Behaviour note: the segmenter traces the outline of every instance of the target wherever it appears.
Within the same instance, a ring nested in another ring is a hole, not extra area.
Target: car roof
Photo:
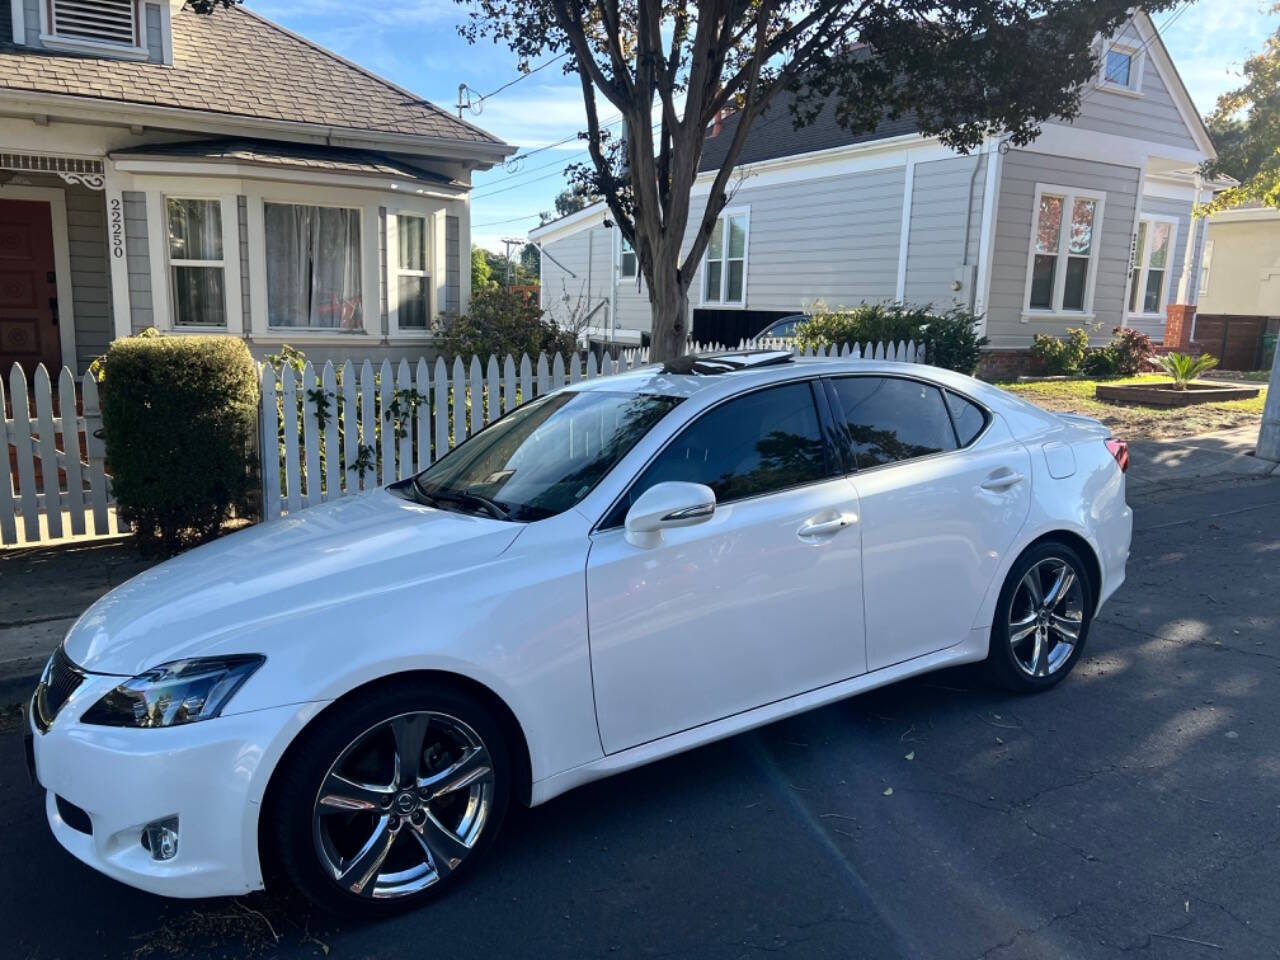
[[[685,373],[672,371],[667,365],[656,363],[611,375],[585,380],[569,386],[565,390],[645,394],[699,399],[707,404],[761,386],[820,375],[873,374],[908,377],[927,381],[955,391],[1018,422],[1017,433],[1029,433],[1035,428],[1061,426],[1061,422],[1051,414],[993,385],[966,375],[928,364],[850,357],[826,357],[786,356],[786,351],[750,351],[699,355],[698,360],[707,361],[729,358],[758,358],[737,369]]]

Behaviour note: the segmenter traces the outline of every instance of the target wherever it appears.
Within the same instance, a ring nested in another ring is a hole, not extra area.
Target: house
[[[1270,370],[1280,328],[1280,210],[1256,205],[1222,211],[1209,217],[1200,275],[1198,311],[1190,338],[1194,346],[1219,358],[1222,369],[1241,370]]]
[[[199,17],[178,0],[0,0],[0,353],[0,371],[15,363],[82,370],[114,339],[153,326],[163,331],[217,333],[245,337],[259,356],[288,341],[316,358],[419,356],[433,316],[464,309],[469,299],[470,175],[498,163],[513,147],[241,6]]]
[[[1102,67],[1073,122],[1046,123],[1037,141],[1021,149],[996,136],[967,156],[919,133],[912,119],[889,121],[871,133],[854,136],[838,126],[831,103],[810,126],[795,130],[786,103],[776,104],[749,131],[734,189],[690,292],[694,340],[731,343],[753,335],[775,318],[802,311],[817,300],[831,307],[878,301],[964,305],[983,315],[989,344],[985,370],[1023,366],[1033,335],[1086,326],[1097,344],[1121,324],[1165,340],[1167,315],[1174,313],[1173,340],[1178,342],[1195,296],[1182,279],[1197,276],[1202,233],[1191,215],[1194,203],[1211,195],[1195,173],[1215,148],[1151,20],[1140,12],[1100,49]],[[565,297],[604,317],[602,335],[635,340],[649,331],[648,300],[632,254],[610,226],[602,203],[530,231],[542,250],[544,305],[553,316],[562,313]],[[696,213],[732,137],[736,118],[729,116],[707,141],[685,248],[698,222]]]

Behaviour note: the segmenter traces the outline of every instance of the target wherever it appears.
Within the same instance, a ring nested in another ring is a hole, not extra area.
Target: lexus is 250
[[[698,357],[571,385],[518,407],[412,478],[240,532],[154,567],[106,595],[81,615],[49,662],[30,706],[31,757],[56,839],[81,861],[127,884],[176,898],[240,894],[280,879],[332,911],[373,916],[415,905],[450,887],[489,847],[511,803],[540,804],[578,785],[925,671],[983,660],[995,680],[1017,691],[1044,691],[1064,679],[1081,656],[1094,615],[1123,581],[1132,525],[1125,497],[1126,446],[1095,421],[1049,413],[974,379],[927,366],[751,353]]]

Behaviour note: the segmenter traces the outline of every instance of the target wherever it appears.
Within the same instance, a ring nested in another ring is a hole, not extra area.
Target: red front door
[[[51,207],[47,202],[0,199],[0,374],[7,384],[12,363],[20,363],[30,379],[38,363],[44,363],[52,379],[56,381],[62,362],[58,323],[58,311],[52,229]]]

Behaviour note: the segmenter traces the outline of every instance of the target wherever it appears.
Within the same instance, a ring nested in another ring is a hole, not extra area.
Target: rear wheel
[[[279,785],[264,816],[264,835],[284,876],[309,898],[326,909],[350,916],[374,917],[413,908],[450,887],[492,841],[506,812],[511,792],[510,752],[500,724],[473,698],[444,684],[425,683],[372,689],[366,697],[349,701],[321,717],[277,773]]]
[[[1063,543],[1044,542],[1025,552],[1012,567],[998,600],[987,663],[988,674],[999,684],[1019,692],[1039,692],[1055,685],[1069,673],[1082,654],[1094,608],[1093,590],[1084,564],[1075,550]]]

